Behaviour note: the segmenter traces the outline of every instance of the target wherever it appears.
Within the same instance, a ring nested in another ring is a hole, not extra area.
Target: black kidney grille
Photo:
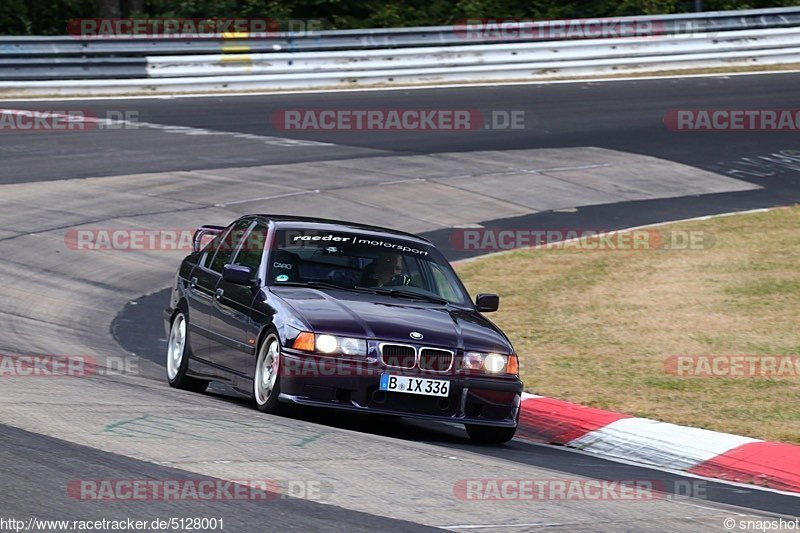
[[[444,372],[449,370],[453,363],[454,354],[451,351],[428,348],[423,348],[420,353],[420,360],[419,365],[421,369],[440,372]]]
[[[388,366],[410,369],[414,367],[416,362],[416,353],[414,347],[405,345],[387,344],[383,344],[381,347],[381,353],[383,362]]]

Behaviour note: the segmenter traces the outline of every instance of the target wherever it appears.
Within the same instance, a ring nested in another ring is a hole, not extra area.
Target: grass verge
[[[508,334],[520,356],[526,390],[587,405],[680,424],[766,439],[800,443],[800,376],[784,367],[776,376],[727,377],[724,364],[710,377],[677,374],[668,359],[673,356],[788,356],[800,361],[800,206],[769,211],[658,226],[661,237],[699,231],[706,243],[696,249],[592,250],[570,245],[561,249],[525,249],[458,264],[457,269],[471,293],[494,292],[501,294],[501,309],[490,317]]]

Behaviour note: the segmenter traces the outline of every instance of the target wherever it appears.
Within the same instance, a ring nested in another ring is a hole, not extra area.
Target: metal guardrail
[[[337,52],[249,54],[237,60],[225,55],[156,56],[148,59],[147,72],[150,78],[169,77],[275,74],[295,72],[299,75],[323,72],[345,73],[412,68],[433,68],[468,67],[472,65],[521,66],[528,64],[549,64],[552,69],[571,61],[636,60],[666,56],[693,55],[711,53],[721,56],[731,52],[780,51],[800,45],[800,27],[784,29],[735,31],[718,36],[678,36],[674,38],[594,40],[568,41],[558,43],[548,42],[463,46],[351,51],[345,56]]]
[[[113,94],[121,92],[173,92],[231,89],[277,89],[372,84],[543,78],[563,76],[730,66],[798,62],[800,45],[800,7],[790,8],[610,19],[614,21],[646,21],[650,24],[647,34],[618,38],[551,40],[538,38],[537,32],[528,32],[529,38],[505,40],[465,38],[465,28],[459,26],[318,32],[311,36],[283,36],[278,39],[201,38],[197,39],[150,38],[0,37],[0,94]],[[547,22],[535,22],[522,27],[546,27]],[[609,19],[585,19],[582,24]]]
[[[147,57],[89,57],[76,58],[62,57],[37,57],[0,59],[0,80],[80,79],[97,79],[142,78],[147,77]]]

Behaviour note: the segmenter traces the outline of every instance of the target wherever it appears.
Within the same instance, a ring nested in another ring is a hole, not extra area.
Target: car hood
[[[357,293],[345,291],[330,291],[307,288],[272,287],[272,291],[295,311],[298,319],[307,324],[314,332],[406,343],[416,343],[432,346],[489,352],[511,353],[512,347],[505,335],[491,322],[475,311],[410,299],[367,293]],[[422,340],[415,340],[410,335],[413,331],[423,335]]]

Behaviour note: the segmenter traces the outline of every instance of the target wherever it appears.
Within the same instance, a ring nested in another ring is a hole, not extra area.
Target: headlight
[[[476,352],[465,352],[463,362],[464,369],[469,370],[480,370],[483,365],[483,354]]]
[[[328,335],[317,335],[315,345],[317,351],[327,354],[331,354],[337,351],[338,346],[338,342],[335,336]]]
[[[339,338],[339,345],[342,354],[349,355],[366,355],[366,341],[362,339],[348,338]]]
[[[469,371],[484,371],[493,374],[498,374],[502,372],[515,375],[518,373],[518,360],[516,354],[507,355],[503,355],[495,353],[465,352],[463,358],[463,369]]]
[[[502,371],[506,364],[506,358],[500,354],[491,353],[486,355],[484,359],[484,367],[488,372],[493,373],[498,373]]]
[[[316,352],[327,355],[339,354],[343,355],[366,356],[367,352],[366,340],[353,338],[335,336],[327,334],[313,334],[309,332],[302,332],[296,339],[293,345],[293,348],[305,351]],[[313,338],[313,345],[311,342]]]

